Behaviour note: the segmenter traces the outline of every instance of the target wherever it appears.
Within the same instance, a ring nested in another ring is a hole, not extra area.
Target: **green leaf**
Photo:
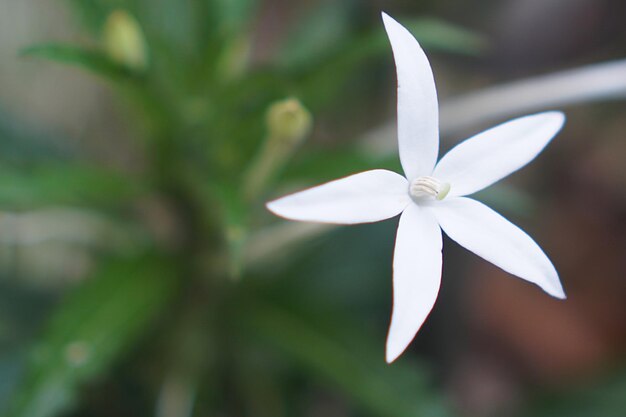
[[[214,200],[218,203],[218,211],[217,213],[220,217],[220,222],[224,229],[228,251],[229,274],[232,279],[240,279],[243,272],[244,262],[244,250],[246,242],[248,238],[248,225],[249,207],[241,198],[238,187],[231,183],[209,185],[206,189],[206,199],[209,207]]]
[[[97,168],[79,165],[70,166],[51,164],[24,170],[12,170],[6,167],[0,170],[0,205],[4,208],[22,208],[43,205],[60,204],[113,206],[127,201],[140,194],[143,190],[139,184],[121,173],[117,173]]]
[[[135,345],[151,326],[154,320],[175,294],[177,276],[171,264],[162,257],[146,256],[138,259],[109,261],[92,278],[85,282],[61,304],[59,308],[52,316],[47,330],[32,352],[26,375],[15,396],[7,417],[45,417],[57,415],[72,406],[76,400],[81,385],[105,373],[113,363]]]
[[[127,68],[113,61],[102,52],[97,50],[90,50],[76,46],[60,44],[43,44],[27,47],[21,51],[21,56],[35,57],[42,58],[78,67],[89,71],[95,74],[111,80],[118,81],[123,80],[132,76],[132,72]]]
[[[299,153],[289,165],[281,177],[282,180],[292,181],[326,181],[358,172],[373,169],[387,169],[400,172],[400,166],[398,158],[396,155],[391,156],[379,157],[357,150],[346,147],[329,150],[325,149],[308,149]]]

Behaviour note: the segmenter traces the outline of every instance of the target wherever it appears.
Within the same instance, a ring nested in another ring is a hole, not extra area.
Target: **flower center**
[[[410,183],[409,190],[409,194],[414,198],[433,197],[437,200],[442,200],[447,196],[452,186],[448,183],[443,183],[434,177],[426,176],[422,176],[415,179]]]

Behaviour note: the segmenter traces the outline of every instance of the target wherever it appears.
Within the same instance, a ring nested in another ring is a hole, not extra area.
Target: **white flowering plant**
[[[0,415],[14,417],[155,415],[159,417],[222,416],[360,415],[401,417],[457,415],[448,402],[449,375],[434,378],[447,366],[432,359],[449,350],[451,341],[436,334],[452,321],[459,335],[468,328],[459,289],[479,282],[470,258],[443,244],[446,237],[519,280],[519,286],[552,305],[570,305],[565,293],[576,294],[548,233],[539,233],[543,218],[528,208],[543,206],[546,194],[534,186],[551,155],[538,156],[564,126],[565,116],[559,110],[571,101],[598,100],[600,90],[617,98],[621,94],[606,82],[623,83],[619,65],[600,66],[541,79],[539,92],[532,79],[519,84],[481,88],[459,99],[439,102],[435,86],[480,85],[469,75],[445,70],[447,59],[485,61],[486,37],[446,21],[417,16],[424,5],[407,6],[398,21],[366,2],[264,2],[253,0],[69,0],[75,21],[50,10],[56,32],[71,39],[30,44],[36,35],[20,40],[20,52],[1,59],[0,72],[12,67],[20,78],[0,82],[0,307]],[[63,114],[73,128],[33,128],[31,120]],[[0,24],[4,33],[20,34],[25,20],[37,34],[39,19],[14,18]],[[524,186],[500,181],[539,157]],[[487,120],[495,126],[456,144],[456,133],[475,131]],[[552,256],[563,277],[534,239],[497,212],[523,224]],[[31,113],[17,117],[11,111],[26,102]],[[56,72],[49,70],[55,62],[74,68]],[[565,140],[560,140],[547,152],[558,152]],[[424,49],[436,64],[434,75]],[[467,347],[458,335],[458,350]]]
[[[539,286],[554,297],[565,298],[556,270],[539,246],[523,231],[478,201],[465,197],[490,185],[530,162],[560,130],[565,120],[561,112],[542,113],[513,120],[483,132],[457,145],[436,164],[439,145],[438,104],[433,76],[428,60],[415,38],[403,27],[385,13],[383,18],[395,56],[398,80],[398,136],[400,157],[405,176],[386,170],[366,171],[270,202],[267,207],[277,215],[294,220],[344,224],[369,223],[401,215],[397,233],[393,264],[394,306],[387,342],[386,359],[391,363],[406,349],[432,308],[439,291],[442,267],[442,240],[440,228],[461,245],[505,270]]]

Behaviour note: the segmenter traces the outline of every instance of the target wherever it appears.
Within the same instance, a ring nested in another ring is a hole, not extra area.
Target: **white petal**
[[[512,120],[485,131],[462,142],[447,153],[438,163],[432,175],[440,180],[451,184],[450,196],[458,196],[469,195],[486,187],[519,169],[534,159],[560,130],[565,120],[564,115],[559,112],[546,112]]]
[[[292,220],[342,224],[352,224],[374,222],[396,216],[411,202],[408,192],[408,182],[402,175],[386,170],[372,170],[356,174],[296,193],[287,196],[267,203],[268,209],[277,215]]]
[[[401,217],[398,228],[395,247],[393,265],[393,312],[387,340],[386,353],[386,359],[389,364],[393,361],[403,352],[413,339],[433,307],[440,288],[442,261],[442,240],[441,231],[432,213],[412,203],[406,208]]]
[[[417,41],[408,30],[386,14],[382,13],[383,20],[392,48],[397,70],[398,94],[397,112],[398,124],[399,155],[406,177],[410,180],[423,175],[430,175],[437,159],[439,143],[438,106],[436,88],[431,68],[428,59]]]
[[[556,270],[548,258],[538,245],[522,230],[482,203],[469,198],[459,197],[433,204],[431,208],[444,232],[452,239],[467,249],[504,270],[521,278],[537,285],[552,296],[563,299],[565,295]]]

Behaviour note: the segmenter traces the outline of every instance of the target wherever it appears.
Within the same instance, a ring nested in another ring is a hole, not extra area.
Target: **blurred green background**
[[[0,0],[0,414],[9,417],[86,416],[267,416],[579,416],[620,417],[626,415],[626,102],[626,4],[620,0],[323,1],[251,0],[79,0],[53,1]],[[384,344],[391,306],[391,257],[397,219],[370,225],[334,228],[285,222],[266,213],[263,202],[285,193],[369,168],[400,169],[395,150],[395,78],[392,54],[379,16],[382,9],[413,31],[430,56],[441,100],[442,151],[483,128],[511,117],[549,109],[563,109],[569,117],[565,129],[531,166],[478,196],[530,233],[554,261],[569,298],[560,302],[445,241],[443,285],[435,308],[407,352],[391,366],[384,362]]]

